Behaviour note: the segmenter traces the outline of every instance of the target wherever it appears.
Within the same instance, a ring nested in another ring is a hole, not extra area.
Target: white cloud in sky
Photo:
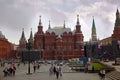
[[[48,23],[49,19],[51,21],[51,25],[52,27],[57,26],[62,26],[65,19],[66,23],[66,26],[72,29],[72,31],[75,27],[76,23],[76,15],[78,14],[80,15],[80,19],[81,29],[83,33],[85,42],[86,41],[89,40],[91,35],[92,19],[93,21],[92,15],[93,17],[94,15],[97,34],[97,35],[100,39],[111,36],[111,35],[113,32],[115,17],[116,9],[119,8],[120,5],[119,0],[78,0],[0,0],[0,11],[1,9],[0,16],[0,29],[4,34],[9,41],[13,42],[18,43],[21,36],[22,30],[22,28],[25,28],[25,35],[28,40],[30,33],[30,28],[33,28],[33,33],[37,32],[37,28],[39,20],[39,17],[41,14],[42,18],[42,23],[44,31],[46,31],[48,28]]]

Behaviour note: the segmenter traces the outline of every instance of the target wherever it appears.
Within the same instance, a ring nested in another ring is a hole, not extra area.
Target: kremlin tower
[[[39,21],[38,30],[34,37],[34,48],[37,49],[43,49],[44,47],[44,43],[43,45],[44,41],[44,36],[43,27],[41,21],[41,17],[40,15]]]
[[[116,17],[114,30],[112,35],[112,39],[113,41],[118,40],[120,40],[120,14],[118,9],[117,8]]]
[[[32,31],[32,27],[31,29],[30,36],[28,40],[28,42],[32,44],[32,47],[34,47],[34,40]]]
[[[97,41],[97,37],[95,24],[94,18],[93,17],[92,29],[91,39],[92,38],[91,40],[93,41]]]
[[[116,56],[118,57],[119,56],[120,58],[120,14],[118,9],[117,8],[116,15],[115,26],[113,31],[112,38],[112,42],[113,50]]]
[[[19,50],[22,51],[26,49],[26,43],[27,43],[24,32],[24,28],[23,28],[21,37],[19,41]]]

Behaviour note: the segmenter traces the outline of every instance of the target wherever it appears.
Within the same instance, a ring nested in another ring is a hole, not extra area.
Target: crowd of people
[[[59,63],[55,64],[56,63],[51,63],[49,69],[49,74],[50,76],[58,79],[62,77],[62,67],[65,67]],[[15,63],[10,63],[8,68],[7,66],[6,68],[5,63],[1,63],[1,67],[3,67],[3,69],[4,77],[11,76],[15,76],[16,69],[16,65],[18,70],[19,69],[20,63],[14,64]],[[41,65],[39,64],[41,63],[34,61],[36,62],[31,63],[33,64],[33,72],[36,72],[37,69],[38,71]],[[105,72],[106,74],[105,69],[101,69],[103,70],[99,70],[101,71],[97,74],[99,75],[101,80],[104,80],[105,76]],[[85,65],[85,70],[84,70],[86,74],[88,71],[88,65]],[[94,68],[92,65],[92,72],[94,72]],[[23,63],[25,67],[25,65],[27,63]],[[45,63],[45,65],[46,65],[46,64]],[[51,78],[51,80],[52,80],[52,79]]]
[[[18,63],[11,63],[13,62],[9,63],[6,63],[0,62],[0,64],[3,69],[4,77],[11,76],[15,76],[16,69],[16,65],[18,70],[21,63],[20,62]],[[40,68],[40,64],[37,62],[33,62],[33,69],[35,73],[36,71],[36,70]],[[23,65],[24,63],[24,67],[26,63],[24,61]],[[7,66],[5,65],[8,64]]]
[[[56,64],[55,66],[55,64],[51,64],[51,68],[50,66],[49,71],[50,76],[56,76],[57,80],[59,77],[62,77],[62,66],[60,64]]]
[[[6,67],[3,69],[4,77],[11,76],[15,76],[16,68],[14,64],[10,64],[12,65],[10,67]]]
[[[35,61],[33,64],[33,69],[35,73],[38,68],[39,71],[40,65],[39,63]]]

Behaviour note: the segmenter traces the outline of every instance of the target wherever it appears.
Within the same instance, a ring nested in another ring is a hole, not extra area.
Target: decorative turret
[[[77,15],[77,20],[76,29],[75,33],[81,33],[81,26],[79,22],[79,15]]]
[[[77,15],[77,25],[81,24],[79,22],[79,15]]]
[[[41,16],[39,16],[39,26],[42,26],[41,20]]]
[[[39,20],[38,30],[34,37],[34,49],[43,49],[44,47],[44,35],[43,28],[41,20],[41,16],[40,15]]]
[[[22,50],[26,49],[26,40],[24,32],[24,27],[22,30],[22,34],[20,39],[19,42],[19,46],[20,50]]]
[[[24,27],[22,30],[22,34],[20,40],[21,41],[26,41],[25,35],[24,32]]]
[[[117,8],[116,14],[116,18],[119,18],[120,14],[119,16],[119,10]]]
[[[81,49],[82,51],[83,48],[83,44],[84,46],[83,41],[83,35],[81,30],[81,26],[79,20],[79,15],[77,15],[77,21],[75,33],[75,48],[77,49]]]
[[[39,20],[38,31],[39,34],[43,34],[43,29],[42,31],[43,28],[41,20],[41,16],[39,16]]]
[[[49,26],[48,24],[49,28],[47,29],[51,29],[50,23],[50,19],[49,21]]]
[[[63,28],[65,28],[65,19],[64,21]]]
[[[28,38],[32,40],[33,39],[32,28],[31,29],[30,38]]]
[[[34,41],[32,31],[32,27],[31,30],[30,36],[28,40],[28,43],[29,41],[32,45],[33,47],[34,45]]]
[[[113,41],[118,40],[120,40],[120,16],[118,8],[116,12],[116,17],[114,30],[112,35],[112,39]]]
[[[92,29],[96,29],[95,25],[94,16],[93,17]]]
[[[92,35],[91,33],[92,41],[97,41],[96,29],[95,24],[94,17],[93,17],[92,30]]]
[[[117,8],[116,15],[115,26],[118,27],[120,27],[120,17],[119,10]]]
[[[112,36],[112,45],[113,53],[115,53],[114,57],[115,55],[116,57],[119,56],[120,49],[119,48],[120,34],[120,16],[118,8],[116,12],[116,17],[115,24]],[[116,65],[116,62],[115,63]]]

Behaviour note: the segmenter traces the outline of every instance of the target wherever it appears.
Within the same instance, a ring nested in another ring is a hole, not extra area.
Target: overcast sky
[[[42,21],[43,29],[45,32],[48,28],[49,20],[51,21],[51,26],[52,28],[56,26],[62,26],[64,22],[64,19],[66,22],[66,27],[68,27],[72,29],[70,30],[74,30],[76,23],[76,15],[79,14],[80,16],[79,20],[80,18],[81,29],[83,33],[84,37],[84,41],[86,41],[90,39],[91,35],[91,31],[93,16],[94,16],[97,34],[97,35],[99,38],[100,39],[111,36],[111,35],[113,32],[115,20],[115,15],[117,8],[120,10],[120,1],[118,0],[0,0],[0,30],[10,42],[19,44],[18,43],[21,36],[22,30],[22,28],[24,28],[25,34],[26,39],[28,39],[30,34],[31,27],[33,31],[33,33],[37,32],[37,27],[39,22],[39,18],[40,14],[42,17]]]

